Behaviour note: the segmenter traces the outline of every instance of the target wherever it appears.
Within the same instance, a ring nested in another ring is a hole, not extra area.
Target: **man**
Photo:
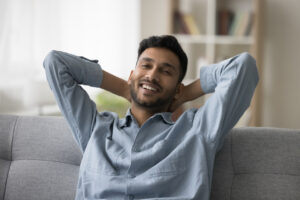
[[[201,68],[199,79],[187,86],[180,84],[186,72],[187,62],[187,57],[175,37],[168,36],[154,36],[143,40],[140,44],[137,63],[127,82],[114,76],[103,70],[97,62],[63,52],[53,51],[48,54],[44,61],[44,65],[48,81],[60,108],[71,128],[74,136],[83,153],[76,195],[76,199],[198,199],[205,200],[209,199],[215,154],[221,146],[225,136],[238,120],[249,105],[258,80],[258,76],[255,61],[249,54],[244,53],[224,61]],[[95,87],[99,87],[126,98],[131,102],[131,106],[126,115],[122,120],[114,113],[108,112],[98,113],[95,105],[79,84],[83,84]],[[172,120],[171,112],[183,103],[194,99],[211,92],[215,92],[201,108],[187,110],[176,121]]]

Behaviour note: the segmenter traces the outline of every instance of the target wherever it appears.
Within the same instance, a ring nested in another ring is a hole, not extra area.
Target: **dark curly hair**
[[[171,51],[177,55],[179,59],[180,63],[181,70],[180,71],[179,81],[180,83],[183,79],[186,73],[187,69],[188,59],[186,54],[183,50],[177,39],[173,36],[169,35],[164,35],[160,36],[152,36],[148,38],[142,40],[139,45],[138,54],[138,60],[143,51],[148,48],[155,47],[165,48]]]

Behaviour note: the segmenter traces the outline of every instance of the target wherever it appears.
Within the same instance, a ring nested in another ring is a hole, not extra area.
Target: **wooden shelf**
[[[209,35],[211,36],[203,35],[196,35],[178,34],[174,34],[174,35],[181,43],[198,44],[209,44],[207,43],[214,44],[219,44],[238,45],[253,45],[255,40],[254,39],[252,36],[238,36],[240,37],[234,36],[221,36]]]
[[[259,70],[261,72],[260,66],[262,62],[261,55],[261,38],[262,18],[261,20],[262,4],[263,0],[204,0],[200,1],[180,0],[170,1],[172,11],[170,14],[170,24],[173,25],[171,32],[179,41],[188,55],[189,61],[189,66],[186,79],[191,80],[197,78],[197,70],[199,70],[199,59],[205,60],[204,63],[215,63],[225,58],[231,57],[239,53],[248,52],[256,59]],[[243,125],[259,126],[261,117],[260,110],[260,94],[259,96],[260,85],[258,87],[251,106],[247,111],[245,115],[241,120]],[[188,34],[190,24],[184,21],[185,15],[192,15],[197,26],[200,31],[201,35]],[[242,26],[238,24],[244,22]],[[225,12],[227,16],[223,17]],[[228,18],[229,14],[232,18]],[[228,24],[223,26],[225,22]],[[177,16],[173,14],[176,12]],[[225,19],[230,21],[225,21]],[[217,27],[219,27],[219,32]]]

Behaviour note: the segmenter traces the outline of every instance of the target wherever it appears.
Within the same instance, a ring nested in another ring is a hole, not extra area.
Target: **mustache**
[[[152,81],[146,78],[147,79],[143,79],[139,81],[139,84],[147,83],[152,84],[159,88],[161,91],[162,88],[160,84],[154,79]]]

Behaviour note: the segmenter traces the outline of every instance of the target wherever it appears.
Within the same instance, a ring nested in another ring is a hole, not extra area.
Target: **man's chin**
[[[154,101],[147,100],[133,99],[134,103],[138,106],[145,109],[155,109],[155,110],[159,109],[163,107],[165,107],[165,103],[164,103],[160,100],[159,99]]]
[[[157,102],[147,101],[141,101],[139,100],[134,102],[140,107],[149,108],[153,108],[158,107],[159,104]]]

